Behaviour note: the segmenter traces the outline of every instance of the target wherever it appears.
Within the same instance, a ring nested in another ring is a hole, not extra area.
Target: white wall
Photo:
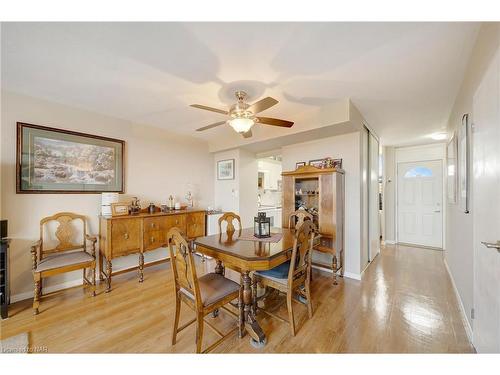
[[[242,149],[234,149],[215,153],[213,157],[214,171],[214,206],[224,211],[229,211],[237,213],[241,218],[243,228],[253,226],[253,218],[257,213],[257,160],[254,154]],[[235,159],[235,178],[232,180],[217,180],[217,162],[226,159]]]
[[[186,137],[182,137],[157,128],[150,127],[54,103],[4,91],[2,95],[1,132],[1,196],[3,217],[9,220],[9,236],[13,239],[11,245],[11,291],[15,301],[17,295],[28,299],[33,289],[30,248],[31,243],[38,238],[39,222],[42,217],[48,216],[60,211],[72,211],[86,215],[89,219],[89,232],[98,234],[98,215],[100,211],[100,194],[16,194],[15,162],[16,158],[16,121],[67,129],[126,140],[125,157],[125,186],[127,195],[139,197],[144,205],[151,201],[159,204],[171,194],[182,200],[187,190],[187,183],[194,185],[194,198],[197,205],[203,207],[211,203],[213,198],[213,179],[212,158],[205,143]],[[81,279],[81,271],[48,279],[47,286],[63,283],[73,283]],[[118,259],[114,263],[114,270],[137,263],[137,255]],[[146,261],[153,257],[166,256],[166,251],[160,251],[147,254]]]
[[[395,221],[396,212],[395,195],[397,179],[396,172],[395,151],[395,147],[384,147],[384,179],[383,196],[384,202],[383,206],[385,223],[384,228],[385,235],[383,239],[386,244],[393,244],[396,242]]]
[[[338,158],[343,158],[343,168],[345,171],[345,273],[347,277],[360,278],[361,271],[360,264],[361,232],[361,202],[360,197],[361,177],[361,162],[360,158],[361,154],[361,140],[359,131],[347,134],[303,143],[286,146],[282,148],[282,161],[283,171],[288,171],[295,170],[295,163],[303,161],[308,162],[309,160],[327,157]]]
[[[445,258],[454,281],[469,323],[472,326],[471,311],[473,304],[473,221],[471,214],[465,214],[460,206],[460,201],[455,204],[447,204],[448,213],[446,227],[446,237],[447,245],[445,251]],[[460,127],[462,115],[466,113],[472,113],[472,118],[474,118],[472,111],[472,98],[493,58],[500,48],[500,25],[496,23],[484,23],[481,27],[469,61],[467,69],[448,121],[448,132],[450,137]],[[457,159],[460,160],[460,154]]]

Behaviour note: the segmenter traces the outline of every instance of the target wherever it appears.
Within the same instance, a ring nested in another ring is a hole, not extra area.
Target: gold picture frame
[[[129,214],[129,206],[127,203],[119,202],[117,203],[111,203],[111,213],[113,217],[120,216],[125,216]]]

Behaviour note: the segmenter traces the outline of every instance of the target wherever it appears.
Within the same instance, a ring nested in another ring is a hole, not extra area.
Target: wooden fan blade
[[[252,131],[250,130],[246,131],[248,132],[242,133],[243,138],[248,138],[252,137]]]
[[[278,102],[277,100],[271,97],[267,97],[263,99],[262,99],[251,105],[248,109],[250,111],[254,113],[255,114],[263,111],[277,104]]]
[[[228,115],[228,113],[227,111],[215,108],[202,105],[197,104],[193,104],[189,106],[200,109],[214,112],[222,114]]]
[[[259,123],[266,124],[264,125],[269,125],[289,128],[293,126],[294,122],[273,118],[263,117],[258,117]]]
[[[226,123],[226,121],[221,121],[203,127],[195,130],[198,131],[202,131],[206,130],[222,125]]]

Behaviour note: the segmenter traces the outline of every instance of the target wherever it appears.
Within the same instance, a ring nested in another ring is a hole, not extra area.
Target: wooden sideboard
[[[144,253],[158,248],[167,246],[166,235],[170,228],[177,227],[189,240],[205,235],[205,210],[181,210],[166,213],[160,212],[151,214],[147,213],[114,217],[100,216],[99,225],[99,279],[107,281],[106,293],[111,290],[111,282],[112,276],[134,270],[139,270],[139,282],[143,281],[143,268],[171,260],[167,258],[144,264]],[[112,259],[138,253],[138,266],[131,267],[126,269],[113,272],[112,267]],[[107,265],[103,269],[104,260]]]

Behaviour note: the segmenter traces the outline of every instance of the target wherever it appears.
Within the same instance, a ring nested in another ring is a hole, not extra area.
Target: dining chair
[[[222,233],[222,226],[223,222],[226,222],[226,233],[230,233],[235,231],[235,228],[233,222],[236,221],[238,222],[239,230],[243,229],[242,228],[240,216],[233,212],[226,212],[218,219],[219,231],[219,233]]]
[[[299,209],[289,215],[289,221],[288,228],[291,229],[296,229],[300,227],[304,222],[306,220],[313,220],[313,215],[303,209]],[[293,228],[292,226],[292,222],[294,223]]]
[[[220,308],[234,316],[239,324],[239,316],[223,306],[235,299],[240,298],[240,285],[220,274],[214,273],[208,273],[198,278],[191,248],[186,240],[177,228],[172,228],[167,232],[167,237],[174,279],[176,308],[172,336],[172,345],[176,345],[176,338],[178,333],[196,321],[196,353],[202,353],[202,345],[204,325],[205,323],[221,338],[204,350],[203,353],[209,352],[238,329],[238,325],[225,335],[212,325],[204,320],[205,316]],[[179,327],[181,302],[183,302],[196,313],[196,317]]]
[[[269,287],[286,294],[286,299],[289,321],[267,310],[258,307],[257,303],[259,299],[266,297],[268,293],[257,299],[255,292],[253,304],[256,311],[262,311],[282,321],[290,324],[292,336],[296,334],[292,301],[296,301],[307,305],[309,318],[312,318],[313,311],[310,287],[310,280],[312,257],[313,242],[315,234],[315,226],[311,220],[305,220],[297,230],[294,237],[292,255],[290,260],[270,270],[260,271],[254,272],[253,278],[254,286],[256,282],[267,289]],[[293,298],[296,292],[302,300]]]
[[[96,295],[95,289],[96,287],[96,247],[97,237],[87,234],[86,217],[82,215],[66,212],[61,212],[51,216],[43,218],[40,222],[40,236],[38,241],[31,247],[32,263],[32,271],[34,279],[34,290],[33,309],[36,316],[39,312],[39,307],[42,296],[42,279],[48,277],[81,269],[83,270],[83,285],[89,285],[92,296]],[[91,281],[87,277],[87,270],[91,269]],[[55,231],[51,232],[53,228],[53,224],[57,224]]]

